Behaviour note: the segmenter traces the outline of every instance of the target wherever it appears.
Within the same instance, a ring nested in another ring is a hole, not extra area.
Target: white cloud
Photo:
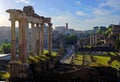
[[[100,2],[100,7],[104,7],[107,6],[115,8],[119,8],[118,7],[120,8],[119,4],[120,6],[120,0],[107,0],[105,1],[101,3]]]
[[[119,5],[120,1],[120,0],[98,0],[99,4],[98,2],[98,7],[96,8],[92,8],[94,16],[105,16],[109,15],[110,16],[114,16],[115,11],[116,12],[119,12],[120,10],[120,3]],[[106,8],[107,8],[107,9],[106,10]]]
[[[14,0],[18,3],[23,2],[21,3],[29,4],[30,2],[30,0]]]
[[[50,8],[51,11],[56,13],[57,14],[61,14],[61,11],[59,9],[55,8],[51,7],[53,8]]]
[[[118,24],[120,17],[120,16],[115,15],[117,16],[113,16],[107,15],[109,16],[105,15],[107,16],[95,16],[91,18],[87,18],[83,20],[83,19],[75,17],[75,16],[70,13],[63,13],[65,14],[60,14],[62,15],[52,17],[52,21],[54,26],[65,25],[66,22],[70,23],[69,24],[69,28],[77,29],[78,30],[88,30],[93,28],[91,27],[98,26],[106,26],[107,27],[111,24]]]
[[[76,15],[81,16],[86,16],[87,14],[81,11],[77,11],[76,14]]]
[[[79,19],[70,13],[69,12],[65,12],[65,13],[58,16],[53,16],[52,18],[52,22],[55,28],[55,26],[65,26],[66,23],[69,23],[69,28],[71,28],[79,30],[82,30],[91,29],[87,27],[86,29],[87,24],[88,26],[87,22],[80,19]]]
[[[66,22],[71,23],[72,23],[73,20],[74,22],[74,18],[69,12],[65,12],[65,13],[58,16],[53,16],[52,18],[52,22],[53,22],[55,26],[60,26],[58,25],[62,26],[60,25],[65,25]]]
[[[81,5],[81,2],[80,1],[76,1],[75,4],[76,5]]]
[[[84,22],[88,23],[86,24],[92,26],[92,27],[97,26],[101,26],[99,25],[105,26],[109,26],[111,24],[118,24],[120,17],[120,16],[107,16],[105,17],[98,17],[91,19],[86,19]]]
[[[9,15],[0,15],[0,26],[10,26]]]
[[[99,8],[94,8],[93,11],[94,14],[97,15],[102,15],[103,16],[111,14],[110,13],[110,11],[108,10],[103,9]]]
[[[100,3],[99,6],[99,8],[110,7],[110,9],[109,9],[111,13],[118,12],[120,11],[120,0],[105,0],[105,1]]]

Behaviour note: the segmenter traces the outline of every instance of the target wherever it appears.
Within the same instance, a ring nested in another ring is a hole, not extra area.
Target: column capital
[[[34,27],[34,23],[32,21],[31,26],[32,24],[32,29]]]
[[[27,18],[20,18],[19,21],[26,22],[24,21],[28,22]]]
[[[48,23],[49,26],[52,26],[52,23]]]
[[[36,23],[33,22],[29,22],[34,25]]]
[[[41,26],[45,25],[43,24],[45,23],[40,23]]]
[[[35,23],[31,22],[31,25],[33,25],[33,27]]]
[[[17,20],[13,19],[10,19],[11,22],[15,22]]]
[[[36,23],[37,28],[39,25],[39,23]]]

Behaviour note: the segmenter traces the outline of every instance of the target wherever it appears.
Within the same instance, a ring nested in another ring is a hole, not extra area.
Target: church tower
[[[68,29],[68,23],[66,23],[66,29]]]

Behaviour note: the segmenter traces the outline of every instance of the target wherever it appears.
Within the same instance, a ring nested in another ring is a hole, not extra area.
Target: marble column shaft
[[[97,38],[98,38],[97,34],[95,34],[95,44],[97,44]]]
[[[32,23],[31,34],[31,48],[32,52],[31,55],[34,56],[35,56],[35,34],[34,23]]]
[[[27,37],[28,39],[27,34],[28,36],[27,32],[28,28],[28,24],[27,19],[23,18],[22,17],[21,21],[22,35],[22,54],[20,54],[22,58],[21,59],[22,62],[26,62],[28,54],[28,53],[27,44],[28,46],[27,41]]]
[[[22,60],[22,54],[21,56],[22,52],[22,23],[23,22],[19,21],[19,60]]]
[[[15,25],[15,20],[11,20],[11,61],[15,61],[16,59],[16,38]]]
[[[40,37],[41,43],[41,55],[45,54],[44,53],[44,23],[41,23],[41,33],[40,31],[41,35]]]
[[[52,23],[48,23],[48,51],[49,49],[48,54],[51,55],[52,49]]]
[[[41,53],[41,25],[39,28],[39,56]]]
[[[39,47],[40,43],[39,38],[39,24],[36,24],[36,55],[39,55]]]

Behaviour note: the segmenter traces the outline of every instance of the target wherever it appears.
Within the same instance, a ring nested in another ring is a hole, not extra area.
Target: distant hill
[[[3,26],[1,27],[0,28],[0,44],[4,42],[10,42],[11,40],[11,29],[12,28]]]

